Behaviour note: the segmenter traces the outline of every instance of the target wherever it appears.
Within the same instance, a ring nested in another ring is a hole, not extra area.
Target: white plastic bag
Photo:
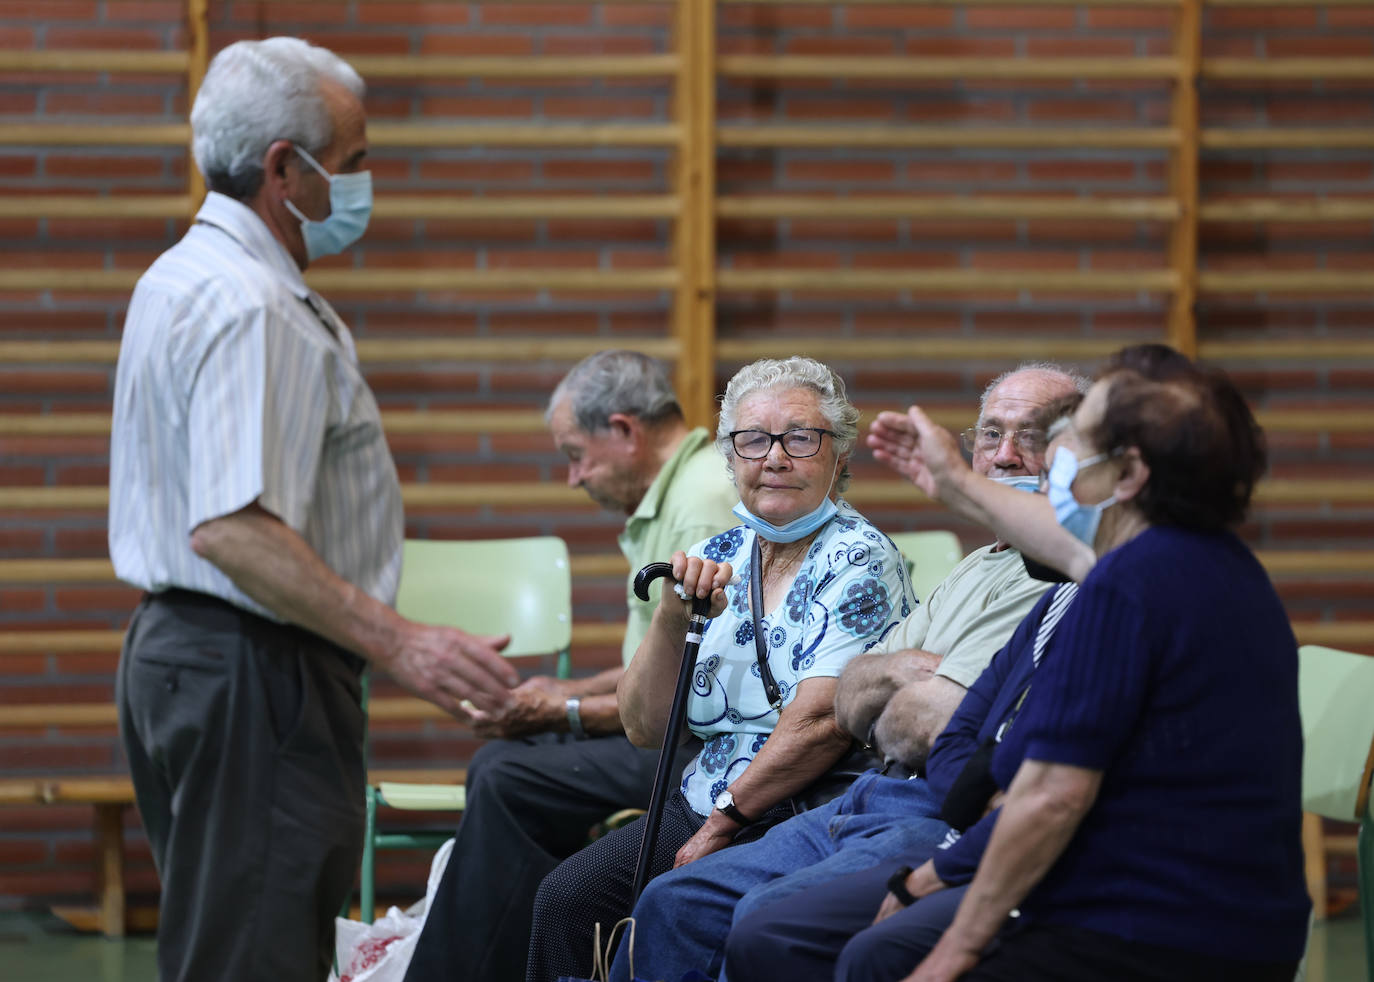
[[[329,982],[402,982],[455,841],[450,839],[437,850],[431,865],[425,898],[403,911],[395,907],[389,908],[384,916],[370,924],[336,917],[336,969],[329,975]]]

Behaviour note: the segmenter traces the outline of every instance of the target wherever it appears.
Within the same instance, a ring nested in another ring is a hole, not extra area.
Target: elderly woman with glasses
[[[672,557],[673,574],[686,596],[712,599],[712,615],[701,643],[687,716],[690,732],[705,742],[667,803],[650,870],[652,876],[751,837],[800,808],[792,799],[814,786],[850,748],[850,738],[835,722],[833,703],[837,676],[848,661],[877,642],[917,604],[899,552],[889,540],[839,496],[849,483],[848,463],[859,419],[837,375],[813,359],[759,360],[739,371],[726,388],[716,440],[741,499],[735,513],[743,524]],[[572,857],[546,878],[536,900],[527,979],[549,982],[562,975],[590,975],[594,923],[607,929],[630,911],[632,879],[642,832],[642,819],[613,832]],[[633,743],[657,747],[663,739],[692,605],[670,588],[663,591],[650,628],[618,688],[620,714]]]

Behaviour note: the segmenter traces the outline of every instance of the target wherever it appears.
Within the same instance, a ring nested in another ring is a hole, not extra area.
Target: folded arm
[[[934,676],[909,683],[894,693],[875,724],[873,742],[885,758],[899,761],[911,771],[921,771],[936,737],[944,730],[967,691],[962,685],[942,676]]]
[[[856,657],[847,664],[840,676],[835,695],[835,712],[838,725],[855,739],[867,744],[879,718],[896,692],[914,682],[930,679],[941,661],[941,656],[919,649],[904,649],[891,652],[872,652]]]

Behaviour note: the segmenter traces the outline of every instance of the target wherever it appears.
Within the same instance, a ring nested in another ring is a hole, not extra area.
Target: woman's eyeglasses
[[[785,453],[792,458],[806,458],[816,455],[820,450],[823,434],[834,436],[834,432],[820,428],[792,428],[780,434],[775,434],[753,429],[733,431],[729,434],[735,454],[744,459],[754,460],[767,458],[775,442],[780,443]]]

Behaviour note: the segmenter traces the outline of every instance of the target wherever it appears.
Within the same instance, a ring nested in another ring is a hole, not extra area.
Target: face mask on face
[[[1015,475],[1017,476],[997,477],[991,478],[994,482],[1021,490],[1035,493],[1039,492],[1039,477],[1029,475]]]
[[[1060,446],[1057,450],[1048,475],[1048,498],[1055,511],[1056,521],[1067,531],[1080,541],[1092,548],[1103,511],[1117,502],[1114,496],[1094,505],[1082,505],[1073,495],[1072,486],[1080,470],[1090,465],[1108,459],[1108,454],[1097,454],[1080,462],[1068,448]]]
[[[341,253],[361,237],[368,224],[372,207],[372,184],[370,171],[331,175],[308,153],[298,146],[294,149],[305,161],[329,181],[331,212],[324,220],[316,221],[309,219],[288,199],[284,203],[288,210],[300,220],[308,258],[311,262],[320,257]]]

